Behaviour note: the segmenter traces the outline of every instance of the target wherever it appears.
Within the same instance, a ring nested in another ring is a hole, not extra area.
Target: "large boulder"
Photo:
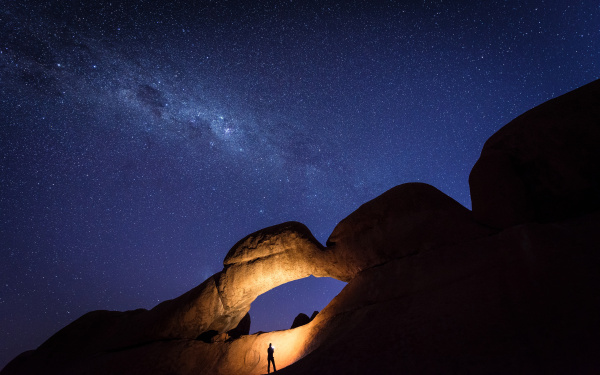
[[[600,209],[600,79],[576,90],[542,104],[518,117],[502,128],[487,140],[469,178],[473,213],[478,221],[497,228],[506,228],[514,225],[533,221],[548,222],[576,216]]]
[[[332,256],[314,237],[306,226],[297,222],[287,222],[265,228],[248,235],[236,243],[229,251],[224,260],[224,267],[222,271],[212,276],[202,284],[176,299],[164,302],[150,311],[153,328],[156,337],[165,338],[195,338],[207,331],[226,332],[235,328],[249,311],[251,303],[260,295],[282,284],[313,275],[318,277],[331,276],[328,258]]]
[[[348,281],[361,271],[394,258],[406,256],[445,245],[467,241],[492,233],[489,229],[475,222],[470,211],[451,198],[434,187],[423,183],[407,183],[395,187],[361,206],[338,224],[327,240],[327,245],[335,254],[338,263],[343,263],[350,274],[344,276]]]

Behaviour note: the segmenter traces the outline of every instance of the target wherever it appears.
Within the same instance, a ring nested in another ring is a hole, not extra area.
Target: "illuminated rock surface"
[[[331,257],[331,252],[325,250],[321,244],[316,240],[305,225],[295,222],[288,222],[260,230],[247,236],[234,245],[225,258],[223,271],[215,276],[220,299],[225,311],[223,315],[232,318],[231,322],[237,323],[250,309],[250,303],[260,295],[282,284],[313,275],[318,277],[329,276],[327,259]],[[221,326],[216,330],[224,330]]]
[[[364,204],[337,225],[324,248],[303,224],[290,222],[263,229],[240,240],[225,257],[223,270],[183,295],[150,309],[125,312],[96,311],[85,315],[57,333],[36,350],[20,354],[1,373],[10,374],[266,374],[266,347],[273,342],[277,367],[282,374],[340,374],[394,373],[411,374],[470,373],[522,373],[532,374],[599,373],[600,369],[600,252],[600,213],[598,203],[598,131],[600,120],[597,104],[600,80],[540,106],[513,121],[490,139],[470,177],[475,215],[432,186],[419,183],[401,185]],[[247,335],[246,318],[250,304],[257,296],[277,286],[309,275],[334,277],[348,282],[348,286],[308,323],[289,330]]]

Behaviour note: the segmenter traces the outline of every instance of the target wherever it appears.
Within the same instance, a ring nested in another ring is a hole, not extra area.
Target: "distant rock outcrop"
[[[303,313],[298,314],[295,318],[290,329],[292,329],[309,323],[317,316],[319,312],[318,311],[314,311],[311,316],[311,317]]]
[[[289,328],[291,329],[307,324],[311,321],[311,317],[310,319],[306,314],[302,313],[301,313],[297,315],[293,322],[291,327]]]
[[[0,374],[234,374],[249,375],[266,373],[266,347],[273,342],[279,374],[396,373],[411,374],[470,373],[585,374],[600,373],[600,252],[599,130],[600,126],[600,80],[548,102],[517,118],[489,139],[470,177],[473,200],[473,213],[433,187],[419,183],[401,185],[364,204],[337,225],[324,248],[303,224],[290,222],[260,230],[239,241],[226,255],[223,270],[183,295],[148,310],[121,312],[98,311],[86,314],[58,332],[36,350],[23,353],[6,366]],[[257,296],[277,286],[309,275],[331,276],[349,283],[320,313],[300,314],[294,329],[249,335],[249,305]]]

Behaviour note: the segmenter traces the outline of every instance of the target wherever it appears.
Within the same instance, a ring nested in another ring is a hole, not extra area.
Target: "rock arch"
[[[250,304],[260,295],[280,285],[312,275],[318,277],[332,277],[346,282],[349,277],[335,268],[337,262],[333,261],[335,254],[321,245],[304,224],[292,221],[269,227],[250,234],[239,241],[233,246],[224,259],[224,269],[211,277],[196,288],[181,296],[157,306],[153,311],[162,328],[158,334],[163,337],[194,338],[203,332],[210,330],[225,332],[236,327],[239,322],[250,309]]]
[[[248,235],[236,243],[225,256],[223,270],[213,275],[198,286],[177,298],[163,302],[149,311],[142,309],[124,312],[97,311],[83,316],[60,331],[42,345],[41,351],[65,353],[64,361],[87,356],[94,353],[124,349],[166,340],[193,340],[230,331],[235,328],[250,309],[250,304],[260,295],[282,284],[310,276],[329,277],[348,282],[365,270],[394,259],[430,250],[437,247],[487,235],[489,231],[473,222],[470,211],[434,187],[423,183],[408,183],[391,189],[380,196],[364,204],[337,225],[327,242],[327,247],[322,246],[304,224],[292,221],[265,228]],[[292,337],[300,337],[297,332]]]
[[[304,224],[292,221],[265,228],[248,235],[234,245],[224,259],[224,269],[196,288],[174,300],[159,305],[154,310],[165,309],[163,328],[160,337],[194,338],[208,330],[223,332],[233,329],[250,309],[250,304],[260,295],[282,284],[310,276],[329,277],[348,282],[363,270],[391,259],[428,250],[437,247],[487,235],[489,231],[474,222],[470,211],[431,185],[420,183],[408,183],[392,188],[380,196],[364,204],[337,225],[327,242],[328,247],[323,247]]]

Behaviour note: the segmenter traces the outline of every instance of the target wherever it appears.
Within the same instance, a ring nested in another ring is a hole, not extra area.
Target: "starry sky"
[[[157,1],[21,1],[0,1],[0,368],[20,352],[37,347],[59,329],[88,311],[148,308],[186,292],[222,269],[222,261],[232,245],[253,231],[289,220],[302,221],[323,244],[337,223],[362,204],[398,184],[415,181],[428,182],[470,209],[468,175],[486,139],[511,119],[539,104],[600,77],[600,8],[596,0],[384,1],[198,1],[194,3]],[[336,280],[311,277],[282,286],[258,298],[251,308],[252,332],[289,328],[296,315],[322,309],[346,284]]]

